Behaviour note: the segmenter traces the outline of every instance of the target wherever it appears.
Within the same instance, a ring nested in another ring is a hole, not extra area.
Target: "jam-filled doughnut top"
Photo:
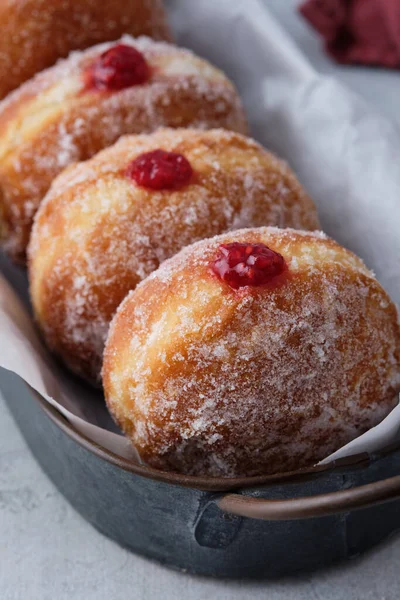
[[[32,233],[30,249],[30,269],[31,293],[36,315],[49,343],[75,370],[89,378],[98,376],[101,363],[102,350],[109,322],[123,297],[164,260],[195,241],[241,227],[253,227],[268,224],[314,229],[319,225],[314,205],[287,165],[249,138],[220,129],[211,131],[162,129],[150,135],[126,136],[90,160],[69,168],[56,179],[39,210]]]
[[[194,127],[207,129],[224,122],[225,127],[245,134],[247,128],[241,102],[233,86],[222,72],[190,51],[164,42],[156,42],[146,37],[135,38],[125,35],[119,41],[99,45],[82,52],[72,53],[69,58],[40,74],[12,94],[0,104],[0,157],[14,146],[28,140],[47,123],[53,121],[68,108],[90,106],[92,111],[96,112],[96,105],[107,99],[109,111],[109,127],[112,126],[112,108],[117,109],[123,95],[115,93],[135,87],[140,107],[130,106],[134,118],[139,118],[138,133],[153,130],[165,124],[166,114],[175,120],[170,126],[185,126],[189,123]],[[99,121],[97,129],[107,125],[107,121]],[[193,106],[193,95],[202,106]]]
[[[27,83],[0,104],[0,238],[5,249],[16,259],[23,260],[33,218],[38,206],[54,178],[71,163],[87,159],[115,142],[121,135],[151,132],[162,126],[206,129],[221,127],[244,133],[247,128],[243,107],[235,88],[223,73],[189,51],[143,37],[135,39],[125,35],[121,40],[76,53]]]
[[[357,257],[320,233],[262,228],[236,231],[196,243],[165,262],[124,300],[112,322],[104,356],[103,381],[109,410],[138,449],[144,461],[158,468],[191,474],[217,476],[259,475],[293,470],[314,464],[381,421],[397,403],[400,384],[400,331],[396,308],[372,274]]]

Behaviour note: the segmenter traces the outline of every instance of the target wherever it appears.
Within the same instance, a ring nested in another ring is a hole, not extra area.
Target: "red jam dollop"
[[[150,77],[150,68],[144,57],[138,50],[131,46],[123,44],[118,44],[103,53],[90,65],[85,74],[86,87],[90,89],[95,89],[101,91],[117,91],[126,88],[145,83]]]
[[[233,243],[219,245],[219,253],[212,267],[213,272],[222,280],[226,282],[231,288],[236,289],[247,286],[260,286],[270,283],[272,279],[282,274],[286,269],[285,258],[262,243],[253,244],[239,243],[235,242]]]
[[[139,155],[129,166],[127,170],[127,176],[134,180],[139,186],[155,190],[166,190],[177,189],[189,183],[193,174],[193,170],[188,160],[181,154],[167,151],[160,149]]]

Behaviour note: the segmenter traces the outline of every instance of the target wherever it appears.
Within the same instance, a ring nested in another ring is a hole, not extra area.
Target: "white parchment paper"
[[[400,132],[397,125],[380,115],[370,106],[335,80],[317,74],[259,0],[168,0],[167,6],[178,43],[192,49],[224,70],[235,82],[245,102],[253,135],[256,139],[289,162],[317,204],[323,228],[331,236],[363,258],[396,302],[400,303],[400,236],[398,232],[400,216],[400,170],[397,163],[400,152]],[[71,422],[74,427],[92,440],[119,455],[132,460],[140,460],[137,453],[126,439],[118,433],[106,411],[101,395],[76,379],[58,365],[43,346],[31,319],[25,274],[0,257],[0,358],[0,366],[18,374]],[[400,431],[400,405],[381,424],[349,444],[324,461],[364,451],[374,452],[396,439]]]

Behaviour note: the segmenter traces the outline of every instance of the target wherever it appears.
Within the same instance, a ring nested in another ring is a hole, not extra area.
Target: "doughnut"
[[[192,242],[233,229],[268,224],[308,229],[318,228],[319,224],[314,205],[286,164],[265,150],[254,141],[239,134],[222,130],[163,129],[149,135],[127,136],[90,160],[69,168],[55,180],[36,217],[29,249],[29,268],[31,296],[37,321],[49,345],[74,371],[90,380],[99,380],[103,348],[110,320],[125,295],[165,260]]]
[[[273,474],[311,466],[380,422],[397,404],[400,385],[400,328],[395,305],[360,259],[321,233],[262,227],[231,232],[193,244],[165,262],[125,298],[112,321],[104,353],[103,380],[106,401],[111,414],[138,450],[144,462],[156,468],[192,475],[229,477]]]
[[[194,127],[202,129],[221,127],[245,133],[247,128],[242,106],[236,91],[224,74],[190,52],[164,42],[157,42],[145,37],[135,39],[125,36],[117,42],[98,46],[73,55],[25,84],[0,104],[0,237],[3,247],[15,261],[23,262],[35,211],[56,176],[71,163],[85,160],[112,144],[123,134],[149,133],[160,127]]]
[[[163,5],[161,0],[9,0],[0,3],[0,19],[2,35],[0,39],[0,99],[42,70],[52,65],[60,58],[66,57],[72,50],[83,49],[99,43],[117,39],[125,33],[135,36],[145,35],[162,40],[170,40],[171,36],[167,24]]]

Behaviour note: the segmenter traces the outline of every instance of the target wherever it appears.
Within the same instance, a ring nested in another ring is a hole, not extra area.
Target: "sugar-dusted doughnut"
[[[313,229],[319,226],[314,205],[285,163],[266,151],[254,141],[241,135],[223,130],[200,131],[164,129],[149,135],[127,136],[92,159],[67,170],[55,180],[37,215],[32,233],[29,265],[32,300],[38,322],[50,346],[77,372],[90,379],[99,377],[104,342],[110,320],[123,297],[164,260],[194,241],[240,227],[252,227],[267,224]]]
[[[236,91],[224,74],[189,51],[144,37],[135,39],[126,36],[116,43],[101,45],[73,55],[25,84],[0,105],[0,237],[6,250],[16,259],[23,260],[34,214],[55,176],[71,163],[89,158],[102,149],[112,144],[123,134],[150,132],[162,126],[207,128],[222,127],[241,132],[246,132],[246,122],[242,106]]]
[[[166,20],[162,0],[7,0],[0,3],[0,20],[1,26],[0,49],[0,99],[42,70],[52,65],[60,58],[67,56],[71,50],[83,49],[99,43],[117,39],[124,33],[135,36],[146,35],[158,40],[170,40],[171,36]]]
[[[293,470],[313,464],[380,422],[396,404],[400,383],[400,331],[396,308],[372,274],[357,257],[322,234],[262,228],[237,231],[196,243],[165,262],[124,299],[112,322],[104,354],[103,383],[109,410],[139,451],[144,461],[157,468],[190,474],[214,476],[260,475]]]

